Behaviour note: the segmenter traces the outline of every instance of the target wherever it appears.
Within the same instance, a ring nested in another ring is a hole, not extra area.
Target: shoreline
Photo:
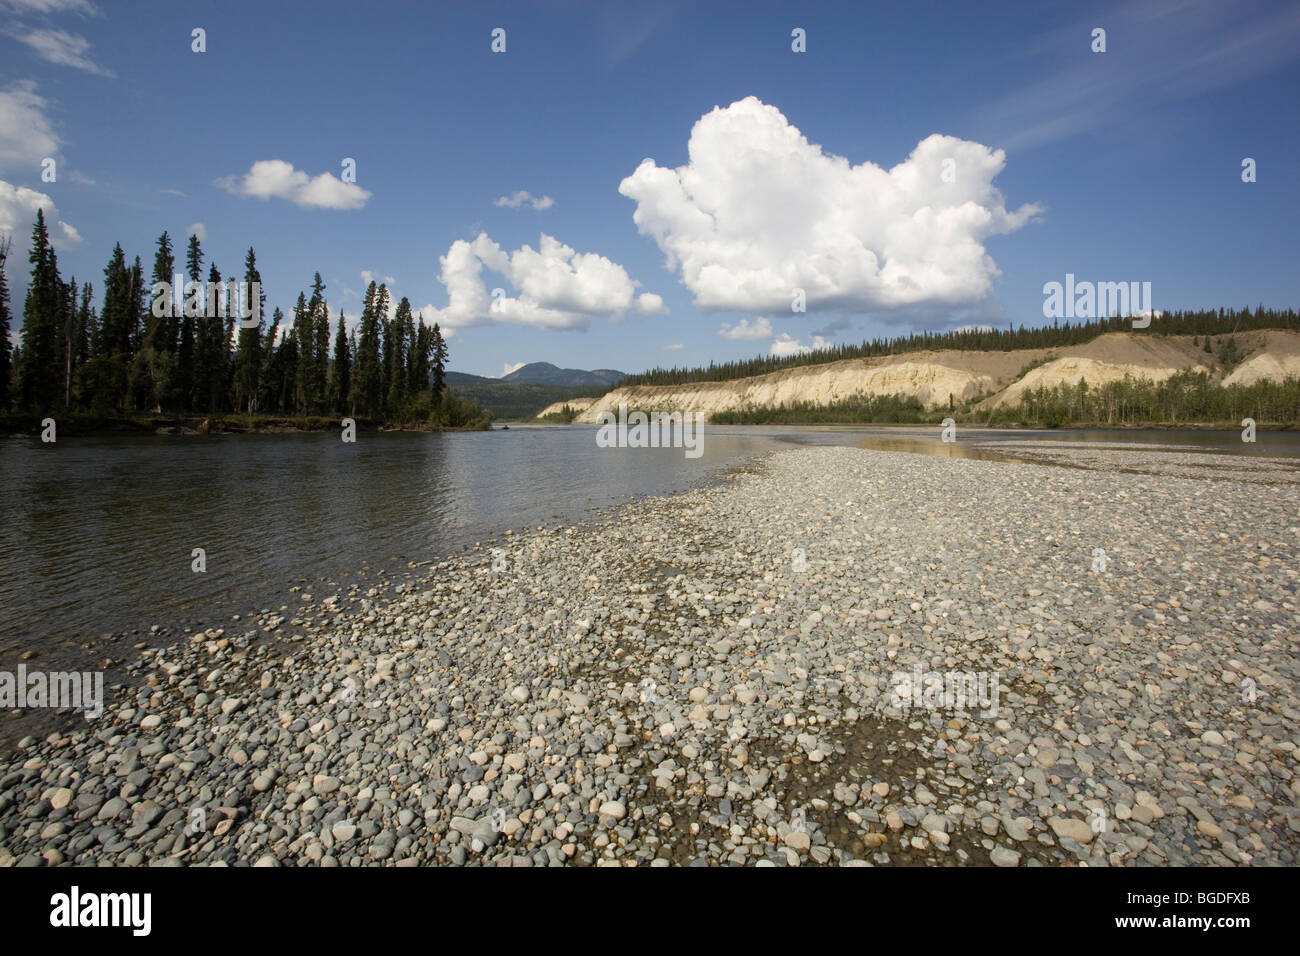
[[[205,436],[211,434],[257,434],[306,433],[340,429],[342,418],[240,415],[134,416],[96,416],[77,413],[61,417],[55,412],[48,416],[0,415],[0,437],[17,438],[40,437],[43,417],[54,417],[60,436],[80,437],[97,436]],[[426,432],[492,430],[490,426],[441,426],[424,423],[387,423],[356,417],[355,421],[359,432],[399,431]]]
[[[274,416],[90,416],[81,413],[63,417],[53,414],[61,437],[88,437],[203,436],[211,434],[279,434],[312,433],[339,429],[342,418]],[[1241,431],[1239,422],[1137,423],[1070,422],[1056,425],[1005,423],[995,425],[959,420],[957,426],[965,430],[1026,432],[1043,431],[1060,432],[1106,430],[1131,432],[1212,431]],[[355,417],[358,432],[465,432],[579,426],[598,428],[595,423],[546,421],[530,419],[495,419],[483,426],[443,426],[420,423],[388,423]],[[706,427],[734,428],[921,429],[942,427],[941,419],[912,423],[823,421],[755,423],[707,423]],[[18,439],[40,437],[42,417],[12,414],[0,415],[0,438]],[[1256,425],[1257,432],[1294,432],[1298,427],[1292,422],[1261,422]]]
[[[1293,743],[1295,661],[1284,620],[1293,616],[1294,584],[1280,581],[1297,547],[1284,487],[1250,485],[1188,452],[1182,476],[1087,471],[827,446],[769,452],[690,492],[635,501],[576,525],[504,533],[506,572],[492,572],[489,547],[437,562],[418,578],[363,592],[350,612],[328,598],[205,632],[161,654],[146,648],[136,674],[143,686],[73,738],[30,742],[0,768],[0,857],[10,861],[299,864],[508,862],[521,865],[630,863],[1094,865],[1295,862]],[[888,703],[891,678],[913,667],[1002,674],[996,719],[959,709],[901,709]],[[245,639],[246,623],[287,617],[293,653]],[[1257,680],[1260,706],[1246,706],[1228,677]],[[1094,545],[1112,554],[1109,574],[1089,571]],[[1087,819],[1099,806],[1115,829],[1094,833]],[[181,833],[196,805],[205,827]],[[795,547],[805,549],[806,571],[792,570]]]

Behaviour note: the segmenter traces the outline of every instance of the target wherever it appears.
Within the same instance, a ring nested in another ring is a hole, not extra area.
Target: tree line
[[[754,376],[791,368],[855,358],[866,358],[929,350],[1000,351],[1051,348],[1082,344],[1105,333],[1131,331],[1131,319],[1114,317],[1074,323],[1064,322],[1038,328],[968,329],[939,333],[926,331],[893,338],[879,338],[856,345],[844,344],[828,349],[783,357],[765,356],[692,368],[658,368],[624,378],[619,387],[642,385],[676,385],[707,381],[723,381]],[[1167,312],[1154,320],[1148,334],[1169,335],[1230,335],[1237,332],[1271,329],[1300,330],[1300,318],[1295,310],[1267,310],[1261,305],[1252,312],[1249,308]]]
[[[1005,405],[977,417],[987,424],[1021,423],[1054,426],[1070,423],[1123,424],[1235,424],[1248,417],[1260,423],[1294,424],[1300,421],[1300,378],[1289,377],[1282,381],[1263,378],[1251,384],[1224,385],[1214,382],[1206,371],[1183,370],[1160,382],[1145,378],[1127,378],[1092,386],[1086,380],[1024,391],[1017,406]]]
[[[289,322],[278,307],[267,324],[255,251],[250,246],[243,264],[242,282],[226,285],[215,262],[209,262],[204,286],[204,255],[198,236],[190,235],[184,261],[185,295],[161,296],[161,286],[171,289],[177,264],[168,232],[158,238],[150,284],[146,284],[139,256],[130,265],[119,242],[105,268],[102,298],[96,308],[92,283],[63,282],[42,212],[38,210],[28,259],[31,269],[19,346],[11,350],[9,336],[11,314],[5,268],[12,242],[0,242],[0,407],[39,414],[67,410],[106,415],[133,413],[352,416],[381,421],[459,426],[481,421],[485,414],[472,403],[455,399],[444,378],[449,349],[437,323],[428,328],[404,296],[393,310],[387,285],[369,282],[357,328],[349,334],[342,311],[332,335],[322,276],[316,273],[309,293],[300,292]]]

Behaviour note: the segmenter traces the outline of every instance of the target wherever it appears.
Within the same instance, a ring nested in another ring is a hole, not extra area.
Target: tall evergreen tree
[[[422,317],[414,331],[411,349],[408,357],[409,371],[409,391],[411,395],[418,395],[429,387],[429,366],[432,343],[432,330],[424,324]]]
[[[186,399],[186,407],[193,410],[207,410],[211,362],[211,358],[215,345],[211,338],[198,287],[185,291],[180,350],[182,376],[186,376],[185,367],[188,366],[188,381],[189,387]],[[200,240],[196,234],[190,234],[186,254],[186,276],[190,283],[201,283],[203,255]],[[187,359],[185,345],[187,334],[191,344]]]
[[[250,247],[246,255],[244,281],[237,313],[240,319],[240,325],[234,377],[235,407],[253,414],[257,409],[258,387],[262,363],[262,337],[265,325],[265,318],[263,314],[265,295],[260,290],[260,274],[257,269],[254,249]]]
[[[445,340],[441,333],[439,324],[435,323],[432,331],[431,354],[431,364],[434,401],[442,399],[446,386],[445,373],[448,351]]]
[[[335,339],[333,366],[331,372],[331,384],[330,393],[334,411],[342,415],[347,413],[351,403],[351,357],[344,313],[340,312],[337,333]]]
[[[22,364],[20,370],[21,401],[26,408],[40,412],[53,408],[60,396],[62,383],[60,345],[62,324],[65,314],[65,296],[62,282],[59,277],[55,252],[50,242],[42,210],[38,208],[29,260],[32,270],[24,308],[24,323],[22,333]]]
[[[205,341],[206,395],[204,405],[210,415],[219,412],[225,407],[227,383],[229,376],[232,320],[228,315],[229,309],[223,309],[221,292],[222,276],[215,263],[210,263],[204,310],[202,320],[205,331]]]
[[[149,308],[145,316],[145,346],[162,351],[175,352],[177,347],[175,296],[180,290],[171,290],[175,265],[172,245],[168,232],[164,231],[158,238],[149,301]],[[166,285],[174,294],[168,297],[163,308],[161,317],[155,316],[156,306],[153,290],[160,285]]]
[[[406,398],[409,381],[408,356],[407,352],[411,338],[413,325],[412,310],[408,299],[404,296],[399,303],[393,321],[389,324],[388,335],[388,351],[389,366],[387,404],[393,415],[400,415]]]
[[[293,328],[286,328],[281,336],[278,347],[271,351],[275,342],[277,329],[283,324],[283,312],[277,307],[274,312],[267,340],[268,363],[264,374],[266,399],[264,403],[264,410],[270,412],[293,412],[295,384],[295,368],[298,362],[297,346]]]
[[[367,289],[360,322],[359,337],[355,351],[355,371],[352,384],[353,390],[353,406],[363,415],[369,417],[379,414],[382,394],[382,377],[381,373],[379,293],[372,279]]]
[[[293,408],[298,414],[305,413],[314,398],[312,377],[310,373],[311,359],[311,348],[314,343],[314,335],[311,328],[313,319],[305,293],[300,292],[293,310],[294,315],[292,333],[298,343],[294,370],[295,382],[293,393]],[[304,349],[303,342],[307,343]]]
[[[328,391],[330,358],[329,354],[330,342],[330,330],[328,314],[328,305],[324,297],[325,286],[319,273],[315,273],[312,296],[309,305],[312,311],[312,317],[314,340],[312,347],[313,358],[312,365],[312,385],[316,403],[311,410],[314,415],[328,411],[330,404]]]

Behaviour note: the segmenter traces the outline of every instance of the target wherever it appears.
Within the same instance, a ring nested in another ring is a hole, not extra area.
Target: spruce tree
[[[355,373],[353,381],[353,405],[363,416],[372,417],[379,413],[379,404],[382,394],[380,343],[380,315],[378,311],[379,295],[375,283],[371,281],[367,290],[360,322],[359,339],[356,348]]]
[[[329,410],[331,404],[328,393],[330,360],[330,330],[328,314],[328,305],[324,297],[325,286],[319,274],[315,273],[312,297],[309,306],[312,310],[314,341],[312,347],[313,358],[312,367],[312,384],[316,401],[311,414],[321,414]]]
[[[441,333],[439,324],[435,323],[433,328],[431,348],[432,360],[431,364],[433,380],[433,393],[435,401],[441,400],[445,389],[445,369],[448,350],[444,339]]]
[[[408,357],[407,352],[410,341],[413,323],[411,307],[408,299],[404,296],[399,303],[393,320],[389,325],[388,338],[389,379],[388,384],[387,403],[390,410],[396,415],[400,415],[405,402],[409,381]]]
[[[58,273],[56,255],[50,242],[43,215],[43,210],[38,208],[29,260],[32,270],[24,308],[24,321],[22,333],[22,364],[20,370],[21,403],[28,409],[42,413],[53,408],[60,395],[63,380],[60,351],[61,329],[65,313],[65,293]]]
[[[162,308],[162,317],[154,316],[156,303],[152,290],[160,285],[171,287],[175,265],[173,250],[168,232],[164,231],[158,238],[149,301],[149,308],[145,316],[145,347],[152,347],[156,350],[174,352],[176,348],[176,315],[174,295],[168,297]]]
[[[208,390],[210,359],[214,343],[210,342],[209,331],[202,308],[195,309],[195,304],[203,302],[197,288],[183,292],[183,313],[179,364],[182,377],[187,376],[189,386],[185,404],[189,410],[206,410],[208,406]],[[201,283],[203,255],[198,235],[190,234],[186,255],[186,275],[190,283]],[[187,333],[191,344],[187,360],[185,354],[185,344]]]
[[[351,357],[344,313],[340,312],[334,350],[334,359],[331,374],[331,393],[333,410],[340,415],[347,413],[351,399]]]
[[[311,328],[312,316],[305,293],[300,292],[293,311],[294,316],[292,330],[295,339],[299,344],[297,348],[297,359],[294,370],[293,409],[297,414],[304,414],[313,398],[310,371],[310,349],[315,339]],[[305,342],[306,348],[301,344]]]
[[[262,336],[265,324],[263,313],[265,295],[260,292],[260,274],[256,268],[255,250],[251,246],[246,255],[245,265],[244,286],[240,294],[241,301],[236,311],[240,319],[240,324],[234,374],[235,406],[251,414],[257,410],[258,387],[262,363]]]
[[[202,321],[205,331],[206,356],[204,362],[206,369],[206,386],[203,406],[210,414],[219,412],[225,407],[228,372],[230,361],[230,331],[229,320],[221,308],[221,290],[222,276],[216,265],[212,263],[209,270],[205,304]]]

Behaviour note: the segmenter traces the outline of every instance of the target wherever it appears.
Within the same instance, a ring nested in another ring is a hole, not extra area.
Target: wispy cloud
[[[0,8],[6,9],[19,13],[44,14],[74,12],[86,15],[98,15],[100,10],[89,0],[0,0]]]
[[[30,48],[46,62],[73,67],[90,73],[111,78],[117,76],[114,72],[95,63],[89,55],[91,44],[84,36],[53,28],[37,28],[24,31],[20,30],[11,31],[10,35]]]
[[[1261,11],[1246,4],[1219,4],[1195,0],[1159,0],[1124,6],[1046,34],[1028,47],[1024,55],[1060,65],[1009,95],[978,110],[974,117],[983,137],[1009,149],[1033,148],[1122,122],[1124,117],[1140,117],[1163,105],[1236,84],[1287,63],[1300,54],[1300,6],[1289,4]],[[1107,52],[1091,52],[1091,30],[1099,26],[1107,31]]]
[[[554,206],[555,202],[550,196],[534,197],[531,193],[525,190],[520,190],[507,197],[503,196],[496,199],[493,204],[499,207],[518,208],[526,204],[536,211],[543,211]]]

